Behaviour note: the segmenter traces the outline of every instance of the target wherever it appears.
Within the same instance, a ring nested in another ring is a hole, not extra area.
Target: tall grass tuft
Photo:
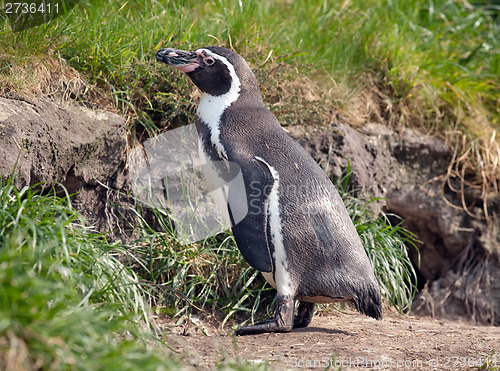
[[[145,316],[144,300],[135,274],[113,258],[117,246],[108,244],[102,235],[96,234],[84,226],[80,217],[70,204],[68,195],[58,196],[55,189],[47,184],[44,193],[32,187],[24,187],[19,191],[14,187],[13,180],[9,178],[0,182],[0,369],[16,369],[133,370],[144,367],[149,370],[166,369],[170,362],[161,360],[148,351],[136,339],[145,337],[135,323],[139,316]]]
[[[221,326],[234,317],[249,314],[252,320],[263,313],[270,313],[274,299],[273,289],[268,285],[259,272],[249,266],[240,254],[233,237],[230,233],[221,233],[194,244],[181,245],[169,220],[160,210],[154,209],[155,216],[160,222],[160,227],[164,232],[155,232],[138,213],[141,222],[140,226],[143,236],[128,247],[128,262],[150,289],[150,293],[157,310],[161,313],[177,317],[179,323],[194,312],[199,311],[219,317],[222,312]]]
[[[34,273],[53,277],[63,281],[76,282],[82,294],[82,300],[89,302],[103,302],[114,303],[126,313],[130,312],[145,317],[145,302],[135,273],[124,267],[115,257],[121,252],[118,243],[107,243],[105,236],[92,230],[71,205],[70,197],[62,186],[39,184],[32,187],[24,187],[18,191],[10,178],[1,184],[0,203],[0,242],[12,244],[31,253],[36,263],[32,266]],[[43,195],[38,189],[45,187]],[[64,195],[63,197],[58,196],[58,191]]]

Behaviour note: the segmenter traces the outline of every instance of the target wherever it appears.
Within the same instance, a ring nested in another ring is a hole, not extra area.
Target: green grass
[[[84,225],[78,214],[71,206],[67,195],[57,196],[53,188],[46,184],[44,195],[32,188],[25,187],[17,191],[11,178],[0,183],[0,369],[32,369],[105,370],[166,369],[176,365],[173,361],[160,359],[147,350],[145,333],[135,324],[139,317],[145,319],[144,296],[135,274],[113,257],[119,250],[118,245],[106,243],[105,236],[97,234]]]
[[[2,188],[0,195],[1,214],[0,225],[0,239],[5,245],[16,246],[30,252],[34,259],[33,272],[69,282],[77,282],[85,302],[102,302],[115,303],[117,308],[125,313],[131,312],[145,319],[145,306],[137,278],[133,272],[127,269],[115,258],[120,250],[119,244],[106,241],[105,235],[99,234],[87,226],[77,211],[71,207],[69,195],[63,192],[63,198],[57,195],[55,185],[39,184],[32,187],[24,187],[18,191],[10,178],[5,182],[1,182]],[[37,189],[46,188],[47,193],[42,195]]]
[[[499,6],[473,6],[465,1],[398,1],[394,0],[362,1],[262,1],[242,2],[234,0],[223,0],[211,2],[187,1],[108,1],[80,1],[74,11],[46,25],[13,34],[6,29],[0,36],[0,47],[6,51],[2,56],[5,65],[26,63],[32,58],[59,55],[91,82],[113,95],[116,103],[123,112],[133,114],[147,129],[167,124],[151,119],[156,113],[166,113],[166,121],[172,118],[173,101],[164,106],[165,94],[170,94],[179,81],[168,84],[161,76],[172,78],[171,73],[157,70],[153,57],[156,50],[165,46],[181,46],[188,49],[218,42],[233,45],[255,65],[261,64],[272,50],[275,63],[282,61],[300,67],[301,73],[308,75],[329,75],[338,83],[354,88],[359,85],[359,75],[369,73],[387,94],[391,104],[410,106],[417,104],[421,112],[405,112],[393,118],[399,125],[422,119],[426,125],[444,127],[463,125],[479,135],[481,130],[470,122],[478,115],[484,116],[498,128],[498,95],[500,67],[498,25],[490,16]]]
[[[130,244],[128,260],[130,265],[148,286],[156,309],[160,313],[178,317],[178,323],[187,318],[194,310],[217,315],[222,312],[221,327],[235,316],[253,321],[256,316],[270,315],[275,294],[272,288],[268,286],[259,272],[248,266],[236,246],[233,236],[229,233],[222,233],[195,244],[181,245],[169,221],[158,209],[154,209],[156,219],[164,233],[159,233],[151,228],[138,212],[137,216],[142,223],[134,228],[142,231],[143,236],[138,240]]]
[[[494,350],[493,350],[488,354],[480,354],[481,359],[484,360],[483,364],[477,369],[484,370],[498,370],[500,369],[499,360],[500,353],[499,353]]]

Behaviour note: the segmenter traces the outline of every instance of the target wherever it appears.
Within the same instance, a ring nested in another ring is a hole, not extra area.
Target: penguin
[[[376,319],[382,319],[382,306],[379,286],[359,236],[335,187],[322,169],[304,149],[284,131],[276,117],[265,107],[256,78],[246,61],[235,52],[222,47],[212,46],[189,51],[170,48],[161,49],[156,54],[156,59],[185,73],[202,93],[197,112],[196,126],[199,138],[199,146],[205,156],[214,164],[213,169],[223,178],[229,174],[230,164],[236,164],[241,171],[246,195],[240,202],[246,202],[248,211],[245,217],[231,227],[238,248],[249,265],[260,271],[277,292],[277,303],[274,317],[236,329],[236,335],[245,335],[275,332],[289,332],[294,328],[308,327],[312,319],[316,303],[351,302],[359,312]],[[228,200],[239,199],[229,190]],[[229,202],[227,206],[229,214],[236,204]],[[296,300],[299,304],[295,314]]]

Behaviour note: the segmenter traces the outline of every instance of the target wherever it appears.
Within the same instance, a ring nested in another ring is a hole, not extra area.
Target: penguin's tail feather
[[[378,284],[368,284],[361,288],[353,298],[353,302],[356,309],[360,312],[370,317],[380,320],[382,319],[382,305],[380,293],[379,289]]]

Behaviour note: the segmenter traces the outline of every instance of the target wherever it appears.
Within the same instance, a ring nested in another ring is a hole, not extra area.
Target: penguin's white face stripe
[[[293,297],[294,293],[292,288],[290,276],[288,270],[288,262],[283,241],[282,226],[279,204],[279,175],[275,168],[260,157],[256,156],[255,159],[265,164],[271,173],[274,180],[273,186],[270,192],[267,211],[268,215],[268,221],[270,225],[271,236],[274,249],[273,257],[275,263],[274,282],[279,295],[289,296]]]
[[[215,147],[219,155],[223,159],[227,159],[227,154],[220,140],[220,119],[225,109],[238,99],[241,88],[241,83],[232,64],[224,57],[214,53],[207,49],[198,49],[196,53],[202,53],[222,62],[228,69],[231,77],[231,89],[226,93],[219,96],[215,96],[205,93],[202,95],[197,112],[198,116],[208,127],[211,133],[211,142]]]

